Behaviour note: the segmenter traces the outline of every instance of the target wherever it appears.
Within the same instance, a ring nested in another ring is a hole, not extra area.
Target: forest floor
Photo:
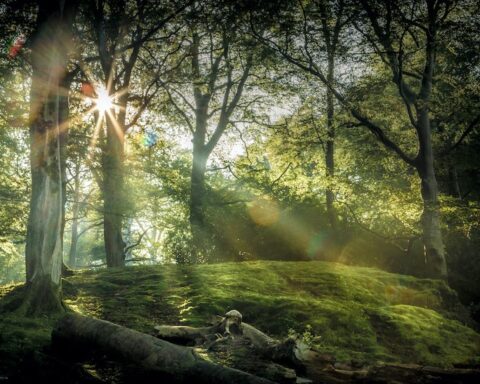
[[[199,326],[208,325],[214,315],[222,315],[230,309],[236,309],[244,315],[243,320],[274,337],[282,338],[293,333],[302,337],[317,350],[332,355],[339,361],[413,363],[432,366],[446,367],[480,364],[480,335],[473,330],[474,325],[454,293],[444,282],[388,273],[372,268],[355,267],[325,262],[289,262],[257,261],[251,262],[185,266],[177,265],[140,266],[109,270],[79,271],[64,280],[64,302],[70,309],[79,313],[107,320],[147,333],[154,334],[154,325],[162,324]],[[0,377],[32,353],[48,346],[55,317],[24,318],[4,310],[0,318]],[[0,286],[0,305],[21,289],[21,285]]]

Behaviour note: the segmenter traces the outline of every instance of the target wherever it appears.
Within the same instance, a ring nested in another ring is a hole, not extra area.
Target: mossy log
[[[286,342],[279,343],[247,323],[241,323],[239,328],[230,326],[230,333],[225,333],[225,320],[213,326],[196,328],[185,326],[171,326],[165,325],[155,326],[159,338],[173,343],[200,346],[212,353],[232,354],[236,357],[229,359],[235,361],[235,367],[280,383],[295,383],[297,378],[294,370],[274,362],[287,363],[290,367],[295,359],[294,351],[294,343]],[[252,355],[252,346],[256,353]]]
[[[197,328],[185,326],[177,326],[159,325],[154,327],[157,332],[157,338],[184,345],[194,345],[202,348],[216,355],[222,356],[229,355],[228,359],[233,366],[259,376],[267,377],[271,380],[282,383],[293,383],[297,381],[297,376],[294,368],[301,372],[305,371],[303,358],[307,357],[303,351],[303,346],[301,342],[290,338],[280,341],[273,339],[253,326],[242,321],[242,314],[236,310],[231,310],[215,324],[209,327],[203,327]]]
[[[75,349],[92,350],[100,349],[106,354],[137,365],[142,369],[153,373],[158,372],[160,378],[168,378],[176,382],[257,384],[265,384],[273,382],[245,372],[216,364],[203,360],[192,348],[176,345],[149,335],[114,324],[109,322],[75,314],[69,314],[62,318],[57,324],[52,334],[52,343],[54,347],[63,350],[70,350],[74,344]]]
[[[314,381],[329,384],[335,384],[385,382],[393,381],[404,384],[478,383],[480,378],[480,371],[476,369],[445,369],[409,364],[388,364],[382,363],[368,366],[360,364],[336,363],[333,356],[326,354],[321,354],[305,345],[302,341],[289,338],[280,341],[272,338],[251,325],[241,321],[243,317],[237,310],[228,311],[214,326],[198,328],[179,326],[156,326],[157,336],[169,340],[182,340],[184,344],[191,344],[204,347],[210,351],[220,354],[229,352],[235,367],[256,374],[260,374],[280,383],[305,382],[311,382],[310,380],[297,377],[295,371],[286,367],[292,367]]]
[[[196,328],[187,326],[177,326],[159,325],[154,327],[157,332],[157,336],[162,339],[174,343],[184,345],[199,345],[214,339],[211,336],[221,332],[218,326]]]
[[[212,345],[218,342],[222,342],[222,337],[225,336],[234,338],[239,337],[243,338],[249,342],[254,349],[267,359],[274,361],[285,363],[290,366],[298,368],[302,367],[304,362],[309,361],[311,356],[305,353],[305,349],[301,342],[290,338],[280,341],[272,338],[248,323],[242,322],[240,313],[234,310],[229,312],[218,322],[214,325],[209,327],[198,327],[159,325],[154,327],[157,332],[157,337],[175,343],[186,345],[204,346],[210,349]],[[233,317],[227,315],[233,312],[237,315]],[[309,347],[306,349],[310,353]]]

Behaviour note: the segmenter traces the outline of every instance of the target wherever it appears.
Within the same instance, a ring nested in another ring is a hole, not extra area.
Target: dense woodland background
[[[0,67],[0,284],[26,280],[32,292],[25,309],[34,313],[58,308],[61,270],[172,263],[188,264],[251,260],[325,260],[447,280],[478,321],[480,309],[480,216],[479,4],[474,0],[369,1],[184,1],[94,0],[78,1],[4,1],[0,7],[1,48]]]

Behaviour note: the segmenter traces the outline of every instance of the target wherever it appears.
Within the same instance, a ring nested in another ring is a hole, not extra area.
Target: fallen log
[[[164,340],[168,341],[172,343],[184,345],[199,345],[204,343],[210,341],[212,335],[219,333],[220,331],[217,326],[207,327],[203,327],[197,328],[186,326],[177,326],[159,325],[154,327],[157,332],[158,337]]]
[[[317,354],[306,345],[299,340],[295,340],[291,338],[279,341],[274,339],[248,323],[242,322],[242,316],[240,312],[236,310],[231,310],[226,313],[217,323],[209,327],[199,327],[159,325],[154,327],[157,332],[156,336],[164,340],[185,345],[192,345],[205,347],[209,350],[219,342],[223,342],[223,338],[242,338],[248,341],[255,350],[261,355],[270,360],[277,362],[284,363],[291,367],[302,370],[305,362],[315,362]]]
[[[193,345],[204,349],[221,360],[228,360],[233,367],[253,374],[262,376],[274,381],[282,383],[295,383],[298,379],[296,371],[303,373],[306,367],[304,363],[315,364],[317,354],[301,341],[290,338],[281,341],[274,339],[248,323],[242,322],[242,314],[236,310],[230,310],[210,327],[199,327],[159,325],[155,326],[156,336],[167,341],[184,345]]]
[[[242,321],[242,316],[237,310],[232,310],[226,313],[214,326],[197,328],[181,326],[155,326],[157,336],[168,340],[181,339],[194,345],[201,346],[214,354],[224,355],[228,354],[231,363],[237,368],[255,374],[264,373],[261,375],[281,383],[295,383],[319,382],[327,384],[373,383],[424,384],[476,383],[480,382],[480,371],[477,367],[469,368],[456,368],[444,369],[436,367],[428,367],[412,364],[376,363],[372,365],[363,364],[358,362],[345,363],[336,363],[334,356],[327,354],[322,354],[312,349],[300,340],[291,338],[279,341],[267,335],[253,326]],[[305,375],[309,380],[297,376],[295,371]]]
[[[114,324],[109,322],[75,314],[68,314],[58,322],[52,334],[52,344],[54,348],[62,350],[71,350],[73,345],[75,349],[92,350],[100,349],[106,354],[137,365],[143,369],[152,372],[158,372],[163,378],[168,377],[174,382],[219,383],[260,384],[273,383],[268,380],[242,371],[212,363],[202,359],[192,348],[176,345],[149,335]]]

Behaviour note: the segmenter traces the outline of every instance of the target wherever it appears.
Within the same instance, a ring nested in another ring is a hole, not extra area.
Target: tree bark
[[[433,278],[447,278],[447,268],[440,224],[440,206],[438,198],[438,187],[434,167],[434,158],[431,127],[430,108],[435,66],[437,43],[437,30],[449,12],[449,6],[445,4],[444,14],[441,18],[439,14],[441,6],[430,1],[426,1],[426,21],[424,28],[426,41],[425,48],[424,68],[421,77],[421,84],[417,93],[403,80],[402,55],[396,56],[391,38],[390,31],[383,31],[378,22],[376,13],[367,1],[362,1],[363,7],[368,13],[372,26],[380,43],[385,50],[385,60],[389,62],[393,77],[393,81],[397,84],[398,90],[407,110],[409,118],[416,131],[419,145],[419,153],[413,161],[395,144],[387,141],[383,134],[383,143],[393,149],[409,164],[415,166],[421,180],[421,193],[423,201],[423,211],[421,221],[427,274]],[[392,19],[389,19],[387,23],[390,27]],[[416,116],[412,113],[412,106],[415,110]],[[387,17],[392,18],[390,13]]]
[[[134,363],[143,369],[152,372],[157,372],[163,379],[168,378],[172,381],[179,382],[212,383],[229,383],[262,384],[271,383],[271,381],[234,369],[218,365],[202,359],[191,348],[179,346],[157,338],[106,321],[70,314],[61,319],[52,333],[52,342],[55,347],[61,349],[70,349],[73,342],[77,348],[83,348],[87,350],[99,349],[108,354],[119,358],[124,361]]]
[[[434,167],[434,157],[431,139],[431,133],[428,109],[425,107],[419,111],[418,126],[420,146],[419,154],[416,160],[417,164],[417,171],[421,180],[421,192],[423,203],[423,211],[421,221],[422,228],[425,259],[428,276],[436,278],[447,278],[447,269],[445,253],[440,224],[440,206],[438,198],[438,187]]]
[[[69,97],[68,97],[72,79],[69,73],[64,75],[61,85],[61,95],[59,99],[59,112],[61,127],[59,130],[59,141],[61,173],[62,203],[62,220],[61,229],[62,245],[64,236],[66,222],[65,217],[66,212],[65,207],[67,199],[67,177],[66,173],[67,163],[67,153],[68,132],[69,110]],[[72,272],[64,262],[62,257],[62,276],[68,276],[72,274]],[[63,245],[62,247],[62,254],[63,256]]]
[[[125,265],[125,258],[124,249],[126,244],[123,240],[122,233],[122,226],[125,207],[124,196],[124,137],[123,124],[113,121],[114,117],[110,117],[107,112],[106,117],[107,134],[105,150],[103,152],[103,162],[102,166],[103,176],[104,219],[104,239],[107,267],[121,267]]]
[[[125,263],[125,244],[122,233],[126,204],[124,186],[124,164],[125,160],[124,137],[127,130],[126,119],[126,112],[129,96],[128,89],[130,85],[131,77],[139,52],[142,42],[136,42],[130,51],[130,55],[122,60],[123,66],[121,70],[117,66],[115,50],[118,44],[124,37],[124,27],[120,22],[126,15],[127,10],[126,2],[123,0],[116,4],[119,13],[109,16],[116,21],[112,24],[106,14],[105,4],[101,2],[97,4],[92,3],[92,9],[100,61],[104,77],[105,88],[110,94],[121,93],[115,101],[117,112],[113,109],[105,112],[106,128],[106,144],[102,152],[102,171],[103,175],[102,188],[104,204],[104,239],[107,267],[123,267]],[[119,71],[122,75],[116,75]]]
[[[68,104],[68,90],[62,88],[66,71],[68,51],[71,38],[71,28],[76,7],[74,2],[62,2],[40,1],[35,35],[32,47],[32,82],[30,98],[30,122],[32,191],[26,241],[26,267],[27,293],[24,304],[27,313],[33,314],[57,311],[62,309],[60,298],[63,242],[64,207],[65,197],[64,188],[65,162],[63,158],[65,143],[65,132],[67,128]]]
[[[199,96],[197,102],[195,129],[192,142],[193,142],[191,181],[190,202],[189,206],[190,214],[189,218],[194,246],[201,250],[204,239],[204,218],[205,178],[207,161],[209,154],[206,147],[207,113],[208,107],[207,96]]]
[[[456,167],[455,164],[450,163],[448,166],[448,180],[449,186],[448,191],[450,195],[462,200],[462,195],[458,176],[458,172]]]
[[[198,145],[194,143],[192,161],[191,182],[190,205],[190,223],[192,228],[202,229],[204,224],[204,209],[205,187],[205,178],[207,159],[207,155],[205,151],[204,145]]]
[[[229,120],[232,114],[237,107],[252,66],[252,54],[250,53],[246,59],[241,77],[235,82],[233,75],[234,67],[229,56],[229,49],[231,42],[231,36],[227,37],[223,30],[221,50],[210,46],[211,64],[208,70],[208,80],[199,82],[198,80],[204,78],[201,68],[206,65],[200,54],[200,35],[194,30],[192,35],[191,54],[191,70],[193,94],[195,102],[195,121],[194,125],[187,117],[188,124],[193,136],[193,147],[190,200],[190,214],[189,218],[194,247],[198,250],[204,248],[206,237],[204,218],[205,182],[206,164],[210,155],[229,125]],[[207,133],[208,123],[214,114],[209,108],[209,104],[216,91],[217,86],[223,94],[216,126],[207,141]],[[225,86],[218,86],[217,81],[220,75],[225,76],[227,81]],[[211,30],[210,41],[217,39]],[[221,52],[214,58],[216,49]]]
[[[334,142],[335,138],[334,115],[334,96],[330,88],[327,88],[327,92],[326,96],[327,102],[327,139],[325,151],[326,171],[327,184],[326,193],[326,203],[328,220],[332,229],[336,229],[336,216],[334,204],[334,193],[331,186],[334,175]],[[334,68],[335,64],[333,52],[329,52],[327,80],[330,84],[333,84],[334,76]]]
[[[73,213],[71,231],[71,241],[69,253],[69,266],[74,268],[76,265],[77,248],[78,238],[78,218],[80,210],[80,162],[77,157],[77,161],[75,165],[74,193],[73,209]]]
[[[417,115],[416,129],[419,142],[419,152],[415,160],[418,173],[421,179],[421,193],[423,201],[423,211],[421,220],[425,259],[428,275],[433,278],[447,279],[447,267],[440,223],[440,204],[438,198],[438,186],[435,173],[430,114],[430,101],[432,92],[434,68],[435,67],[437,16],[434,6],[430,3],[428,7],[428,29],[425,53],[425,63],[420,90],[414,104]]]

